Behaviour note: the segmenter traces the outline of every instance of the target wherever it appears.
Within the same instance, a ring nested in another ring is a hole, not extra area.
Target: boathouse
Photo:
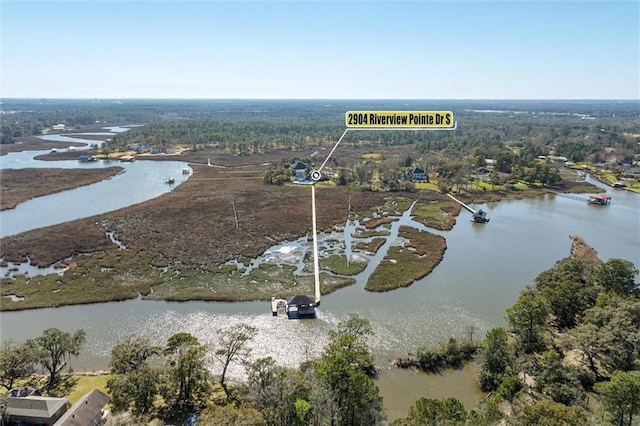
[[[609,205],[611,201],[611,196],[607,194],[602,193],[600,194],[595,194],[590,196],[588,201],[593,204],[602,205]]]
[[[307,318],[311,319],[315,318],[315,308],[316,304],[314,300],[308,296],[302,295],[298,295],[293,297],[288,301],[286,310],[289,319],[303,319]]]

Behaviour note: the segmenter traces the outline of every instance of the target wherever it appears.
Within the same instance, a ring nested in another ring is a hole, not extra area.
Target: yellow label
[[[453,112],[449,111],[348,111],[345,115],[345,123],[347,127],[370,128],[411,128],[432,127],[445,128],[454,126]]]

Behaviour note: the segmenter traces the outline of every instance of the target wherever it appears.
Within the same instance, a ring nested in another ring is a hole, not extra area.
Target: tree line
[[[478,381],[480,388],[490,393],[479,409],[467,413],[459,401],[453,398],[441,400],[420,399],[411,409],[408,417],[393,423],[397,426],[430,425],[493,425],[502,422],[511,425],[562,425],[613,424],[623,426],[635,424],[640,413],[640,287],[635,281],[638,271],[630,261],[615,258],[602,262],[594,256],[572,256],[562,260],[536,277],[534,285],[525,287],[514,305],[506,310],[508,328],[496,327],[488,331],[479,348],[477,359],[479,364]],[[469,359],[453,339],[438,349],[420,348],[417,357],[400,359],[400,365],[410,365],[428,371],[437,371],[446,365],[455,366]],[[447,363],[433,363],[434,355],[451,357]],[[472,339],[467,339],[466,346],[473,347]],[[594,395],[599,404],[593,404]]]

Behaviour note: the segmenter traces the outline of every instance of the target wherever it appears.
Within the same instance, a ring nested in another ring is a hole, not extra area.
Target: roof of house
[[[611,199],[611,196],[607,194],[595,194],[590,196],[590,198],[594,199],[598,199],[605,200]]]
[[[297,170],[304,170],[308,168],[308,165],[305,163],[301,161],[296,161],[296,162],[292,167],[292,169]]]
[[[9,416],[51,419],[55,413],[68,403],[68,399],[63,398],[45,397],[37,396],[29,396],[25,397],[11,397],[7,399],[7,404],[6,409]]]
[[[110,401],[110,397],[105,393],[97,389],[94,389],[81,397],[53,426],[89,426],[96,417],[101,413],[104,406]]]
[[[289,299],[288,304],[291,305],[295,306],[312,305],[315,303],[313,299],[305,295],[298,295]]]

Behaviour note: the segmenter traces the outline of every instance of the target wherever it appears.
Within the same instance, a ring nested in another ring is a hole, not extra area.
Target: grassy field
[[[81,374],[73,376],[78,380],[76,384],[68,395],[64,396],[70,400],[72,404],[81,398],[85,394],[96,388],[108,394],[106,384],[114,376],[111,374],[88,375]]]
[[[415,183],[415,188],[418,190],[426,190],[431,191],[438,192],[439,190],[436,184],[431,182],[419,182]]]
[[[105,374],[73,373],[71,374],[63,374],[54,388],[44,391],[43,395],[54,397],[67,398],[72,404],[79,400],[83,395],[95,389],[108,393],[106,387],[108,380],[112,378],[113,374]],[[48,377],[40,375],[34,375],[16,383],[16,387],[25,386],[31,386],[38,389],[46,389]]]

